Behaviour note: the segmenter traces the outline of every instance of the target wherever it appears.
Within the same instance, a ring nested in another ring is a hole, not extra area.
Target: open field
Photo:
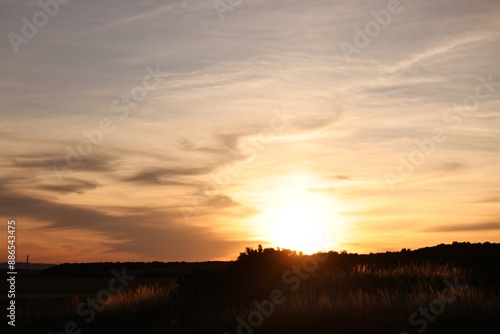
[[[184,265],[176,277],[169,277],[176,271],[171,269],[161,277],[162,268],[154,272],[157,277],[146,277],[152,271],[124,271],[115,263],[115,273],[125,273],[127,286],[115,293],[102,293],[117,276],[109,275],[100,277],[36,276],[19,278],[18,333],[58,333],[65,332],[72,333],[327,333],[498,333],[500,313],[500,284],[498,280],[500,266],[487,257],[475,264],[428,261],[390,263],[389,258],[419,254],[412,252],[373,255],[367,258],[352,254],[327,253],[305,256],[287,250],[259,249],[247,249],[235,262],[206,265]],[[378,256],[379,263],[367,263]],[[113,282],[118,287],[119,278]]]

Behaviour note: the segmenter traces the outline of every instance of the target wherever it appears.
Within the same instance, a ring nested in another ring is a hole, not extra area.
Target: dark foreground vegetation
[[[306,256],[288,250],[262,249],[248,249],[232,262],[180,263],[123,263],[67,264],[40,271],[36,276],[20,278],[18,299],[16,333],[231,333],[496,333],[500,333],[500,244],[455,243],[411,251],[404,249],[400,252],[363,255],[332,252]],[[50,288],[50,283],[57,284],[57,289]]]

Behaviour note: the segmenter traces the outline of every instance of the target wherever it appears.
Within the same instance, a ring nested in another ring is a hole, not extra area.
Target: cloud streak
[[[467,224],[459,224],[451,226],[438,226],[430,229],[427,231],[438,232],[464,232],[487,231],[496,231],[500,230],[500,222],[483,222],[485,223]]]

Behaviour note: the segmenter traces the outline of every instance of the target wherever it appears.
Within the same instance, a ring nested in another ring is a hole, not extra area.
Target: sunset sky
[[[5,223],[1,239],[6,240],[7,219],[17,219],[17,256],[22,260],[29,253],[31,262],[230,260],[247,246],[282,247],[307,251],[332,249],[359,253],[416,248],[457,241],[500,242],[500,2],[496,0],[385,1],[289,0],[228,0],[70,1],[41,0],[51,4],[44,13],[37,1],[6,0],[0,3],[0,102],[0,218]],[[6,246],[0,252],[6,259]]]

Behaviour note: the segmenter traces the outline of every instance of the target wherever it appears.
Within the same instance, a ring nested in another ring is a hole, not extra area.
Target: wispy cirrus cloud
[[[433,227],[427,230],[433,232],[456,232],[479,231],[495,231],[500,230],[500,222],[482,222],[484,223],[466,224],[459,224],[444,226],[439,226]]]
[[[108,258],[112,258],[122,252],[141,255],[145,259],[167,258],[172,260],[185,256],[203,260],[199,253],[199,246],[203,247],[211,258],[224,255],[228,246],[232,248],[241,243],[234,241],[225,241],[208,229],[198,226],[191,226],[179,223],[180,218],[178,210],[164,211],[158,211],[150,207],[141,209],[135,207],[133,215],[112,215],[97,207],[92,208],[75,205],[63,204],[20,194],[4,188],[0,188],[0,210],[10,217],[15,217],[20,222],[24,220],[39,221],[41,225],[37,228],[33,227],[33,231],[51,231],[64,235],[64,231],[77,230],[83,233],[89,232],[96,233],[91,239],[100,239],[103,247],[98,251],[104,254],[109,253]],[[220,200],[216,206],[226,206],[233,202],[228,198]],[[198,245],[195,249],[192,245]]]

